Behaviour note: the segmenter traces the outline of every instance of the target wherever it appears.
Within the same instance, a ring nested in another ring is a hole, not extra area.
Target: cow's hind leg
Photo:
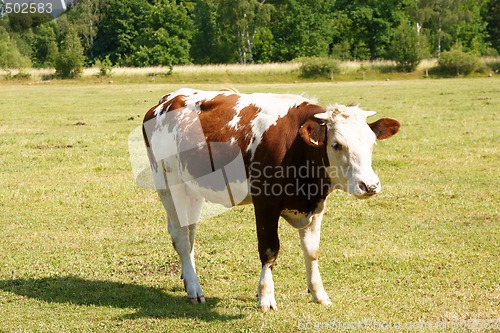
[[[312,222],[308,227],[299,230],[300,237],[305,263],[308,289],[312,296],[312,300],[317,303],[324,305],[330,305],[331,302],[324,289],[318,266],[320,235],[321,223],[323,212],[312,216]]]
[[[205,303],[205,298],[198,279],[195,268],[194,249],[196,225],[199,220],[203,198],[196,196],[186,196],[186,205],[184,206],[177,204],[176,206],[169,190],[159,191],[160,198],[167,212],[168,222],[168,228],[172,241],[173,245],[181,260],[181,272],[184,283],[185,289],[188,295],[189,302],[193,304],[201,303]]]

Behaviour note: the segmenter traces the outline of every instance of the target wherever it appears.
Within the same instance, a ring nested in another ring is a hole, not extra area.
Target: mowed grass
[[[187,305],[177,257],[166,230],[165,213],[154,191],[136,187],[128,156],[128,135],[141,123],[142,115],[164,94],[181,86],[170,84],[130,84],[116,85],[86,83],[23,85],[18,82],[0,85],[0,332],[272,332],[317,331],[334,329],[333,323],[343,323],[346,330],[377,331],[386,325],[401,323],[419,332],[468,331],[476,318],[497,332],[500,313],[500,237],[499,214],[500,110],[500,81],[496,78],[343,83],[259,84],[234,85],[242,92],[298,93],[317,97],[320,103],[359,103],[364,108],[380,112],[376,117],[395,117],[403,126],[395,137],[379,143],[374,150],[374,168],[382,180],[383,192],[370,200],[360,201],[344,193],[336,192],[329,198],[322,231],[320,271],[333,305],[325,308],[311,303],[305,283],[305,273],[297,232],[283,220],[280,224],[281,251],[274,272],[278,310],[262,314],[257,309],[256,289],[260,270],[252,207],[239,207],[197,225],[197,269],[208,303],[195,306]],[[220,89],[222,85],[196,85],[199,89]],[[415,322],[430,324],[420,330]],[[398,331],[392,326],[385,326],[386,331]]]

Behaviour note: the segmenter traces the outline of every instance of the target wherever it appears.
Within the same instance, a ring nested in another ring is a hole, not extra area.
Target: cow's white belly
[[[202,177],[189,181],[185,181],[184,184],[193,192],[203,197],[206,201],[222,205],[228,208],[235,206],[247,204],[251,203],[252,201],[249,191],[249,186],[247,181],[239,182],[232,182],[226,183],[224,177],[222,177],[222,173],[219,175],[215,172],[209,175],[212,178],[207,182],[199,179],[204,177]],[[211,181],[214,181],[214,187],[210,186]]]
[[[312,218],[313,214],[309,213],[301,212],[297,210],[292,210],[286,209],[281,212],[281,216],[292,226],[297,229],[301,229],[306,227],[310,225],[312,221]]]
[[[325,206],[325,200],[321,200],[314,211],[308,213],[297,210],[291,209],[286,209],[282,210],[281,215],[290,225],[297,229],[301,229],[305,228],[309,226],[314,222],[316,218],[322,216]]]

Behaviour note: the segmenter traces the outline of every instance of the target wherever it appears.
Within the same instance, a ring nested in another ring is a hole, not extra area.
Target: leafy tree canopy
[[[334,57],[345,60],[395,59],[406,70],[411,70],[420,59],[427,56],[438,57],[458,43],[462,44],[463,51],[477,55],[497,55],[500,49],[500,5],[498,0],[197,0],[190,1],[169,0],[79,0],[68,12],[55,21],[39,24],[43,17],[7,15],[0,16],[0,67],[34,66],[38,67],[55,66],[62,53],[79,58],[73,63],[78,64],[82,61],[88,65],[106,59],[114,65],[133,66],[147,66],[198,63],[257,63],[289,61],[301,57]],[[73,39],[75,47],[69,52],[66,46],[68,35]]]

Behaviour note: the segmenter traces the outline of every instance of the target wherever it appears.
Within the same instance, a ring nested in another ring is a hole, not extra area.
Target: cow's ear
[[[378,140],[383,140],[388,138],[392,136],[398,132],[400,127],[400,123],[396,120],[389,118],[382,118],[372,123],[368,124],[372,130],[375,134]]]
[[[305,142],[307,144],[315,147],[323,145],[325,143],[326,135],[326,126],[323,121],[313,120],[308,120],[301,126],[299,130],[299,134]]]

